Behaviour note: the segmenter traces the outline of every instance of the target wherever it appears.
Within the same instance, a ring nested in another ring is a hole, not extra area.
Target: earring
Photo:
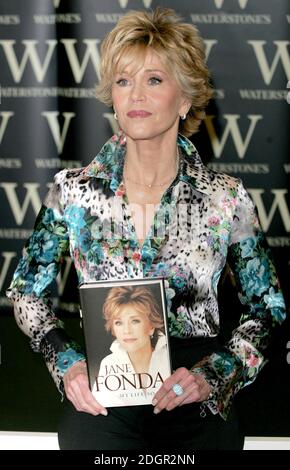
[[[187,116],[186,112],[185,115],[184,113],[181,117],[180,115],[181,120],[185,120]]]
[[[116,112],[114,112],[114,116],[115,120],[118,120],[118,117]]]

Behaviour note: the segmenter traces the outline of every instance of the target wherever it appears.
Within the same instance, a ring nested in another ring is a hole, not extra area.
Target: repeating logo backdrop
[[[207,58],[215,89],[215,97],[207,111],[207,116],[199,134],[192,138],[207,166],[242,178],[257,206],[261,222],[273,250],[285,296],[289,300],[290,256],[289,160],[290,52],[289,27],[290,20],[289,1],[285,0],[171,0],[165,1],[143,0],[27,0],[23,2],[15,0],[0,0],[0,184],[0,306],[11,314],[5,292],[17,263],[23,243],[31,232],[34,220],[55,173],[64,167],[82,166],[88,164],[103,144],[117,129],[112,110],[99,103],[93,95],[99,79],[100,44],[104,36],[127,10],[134,9],[150,9],[159,5],[173,8],[198,27],[205,41]],[[67,312],[75,312],[77,299],[72,293],[71,283],[75,282],[71,262],[67,259],[57,283],[55,299],[60,296],[60,307]]]

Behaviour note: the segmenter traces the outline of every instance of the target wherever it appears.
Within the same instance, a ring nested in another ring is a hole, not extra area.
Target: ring
[[[177,383],[172,386],[172,388],[173,392],[177,395],[175,396],[181,396],[184,392],[184,390],[180,384]]]

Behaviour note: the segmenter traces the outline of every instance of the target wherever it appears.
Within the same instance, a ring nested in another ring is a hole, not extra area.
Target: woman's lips
[[[127,113],[127,116],[131,118],[145,118],[151,116],[152,113],[148,112],[144,110],[132,110]]]
[[[122,340],[126,343],[132,343],[136,341],[136,339],[134,338],[130,338]]]

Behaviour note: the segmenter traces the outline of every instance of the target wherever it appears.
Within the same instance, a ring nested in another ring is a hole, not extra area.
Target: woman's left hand
[[[169,411],[179,406],[195,402],[200,402],[206,400],[209,396],[212,389],[201,374],[195,374],[183,367],[176,370],[172,375],[165,380],[160,388],[153,398],[152,403],[154,407],[154,413],[156,414],[165,409]],[[180,395],[176,395],[172,388],[175,384],[179,384],[182,388],[184,392]]]

